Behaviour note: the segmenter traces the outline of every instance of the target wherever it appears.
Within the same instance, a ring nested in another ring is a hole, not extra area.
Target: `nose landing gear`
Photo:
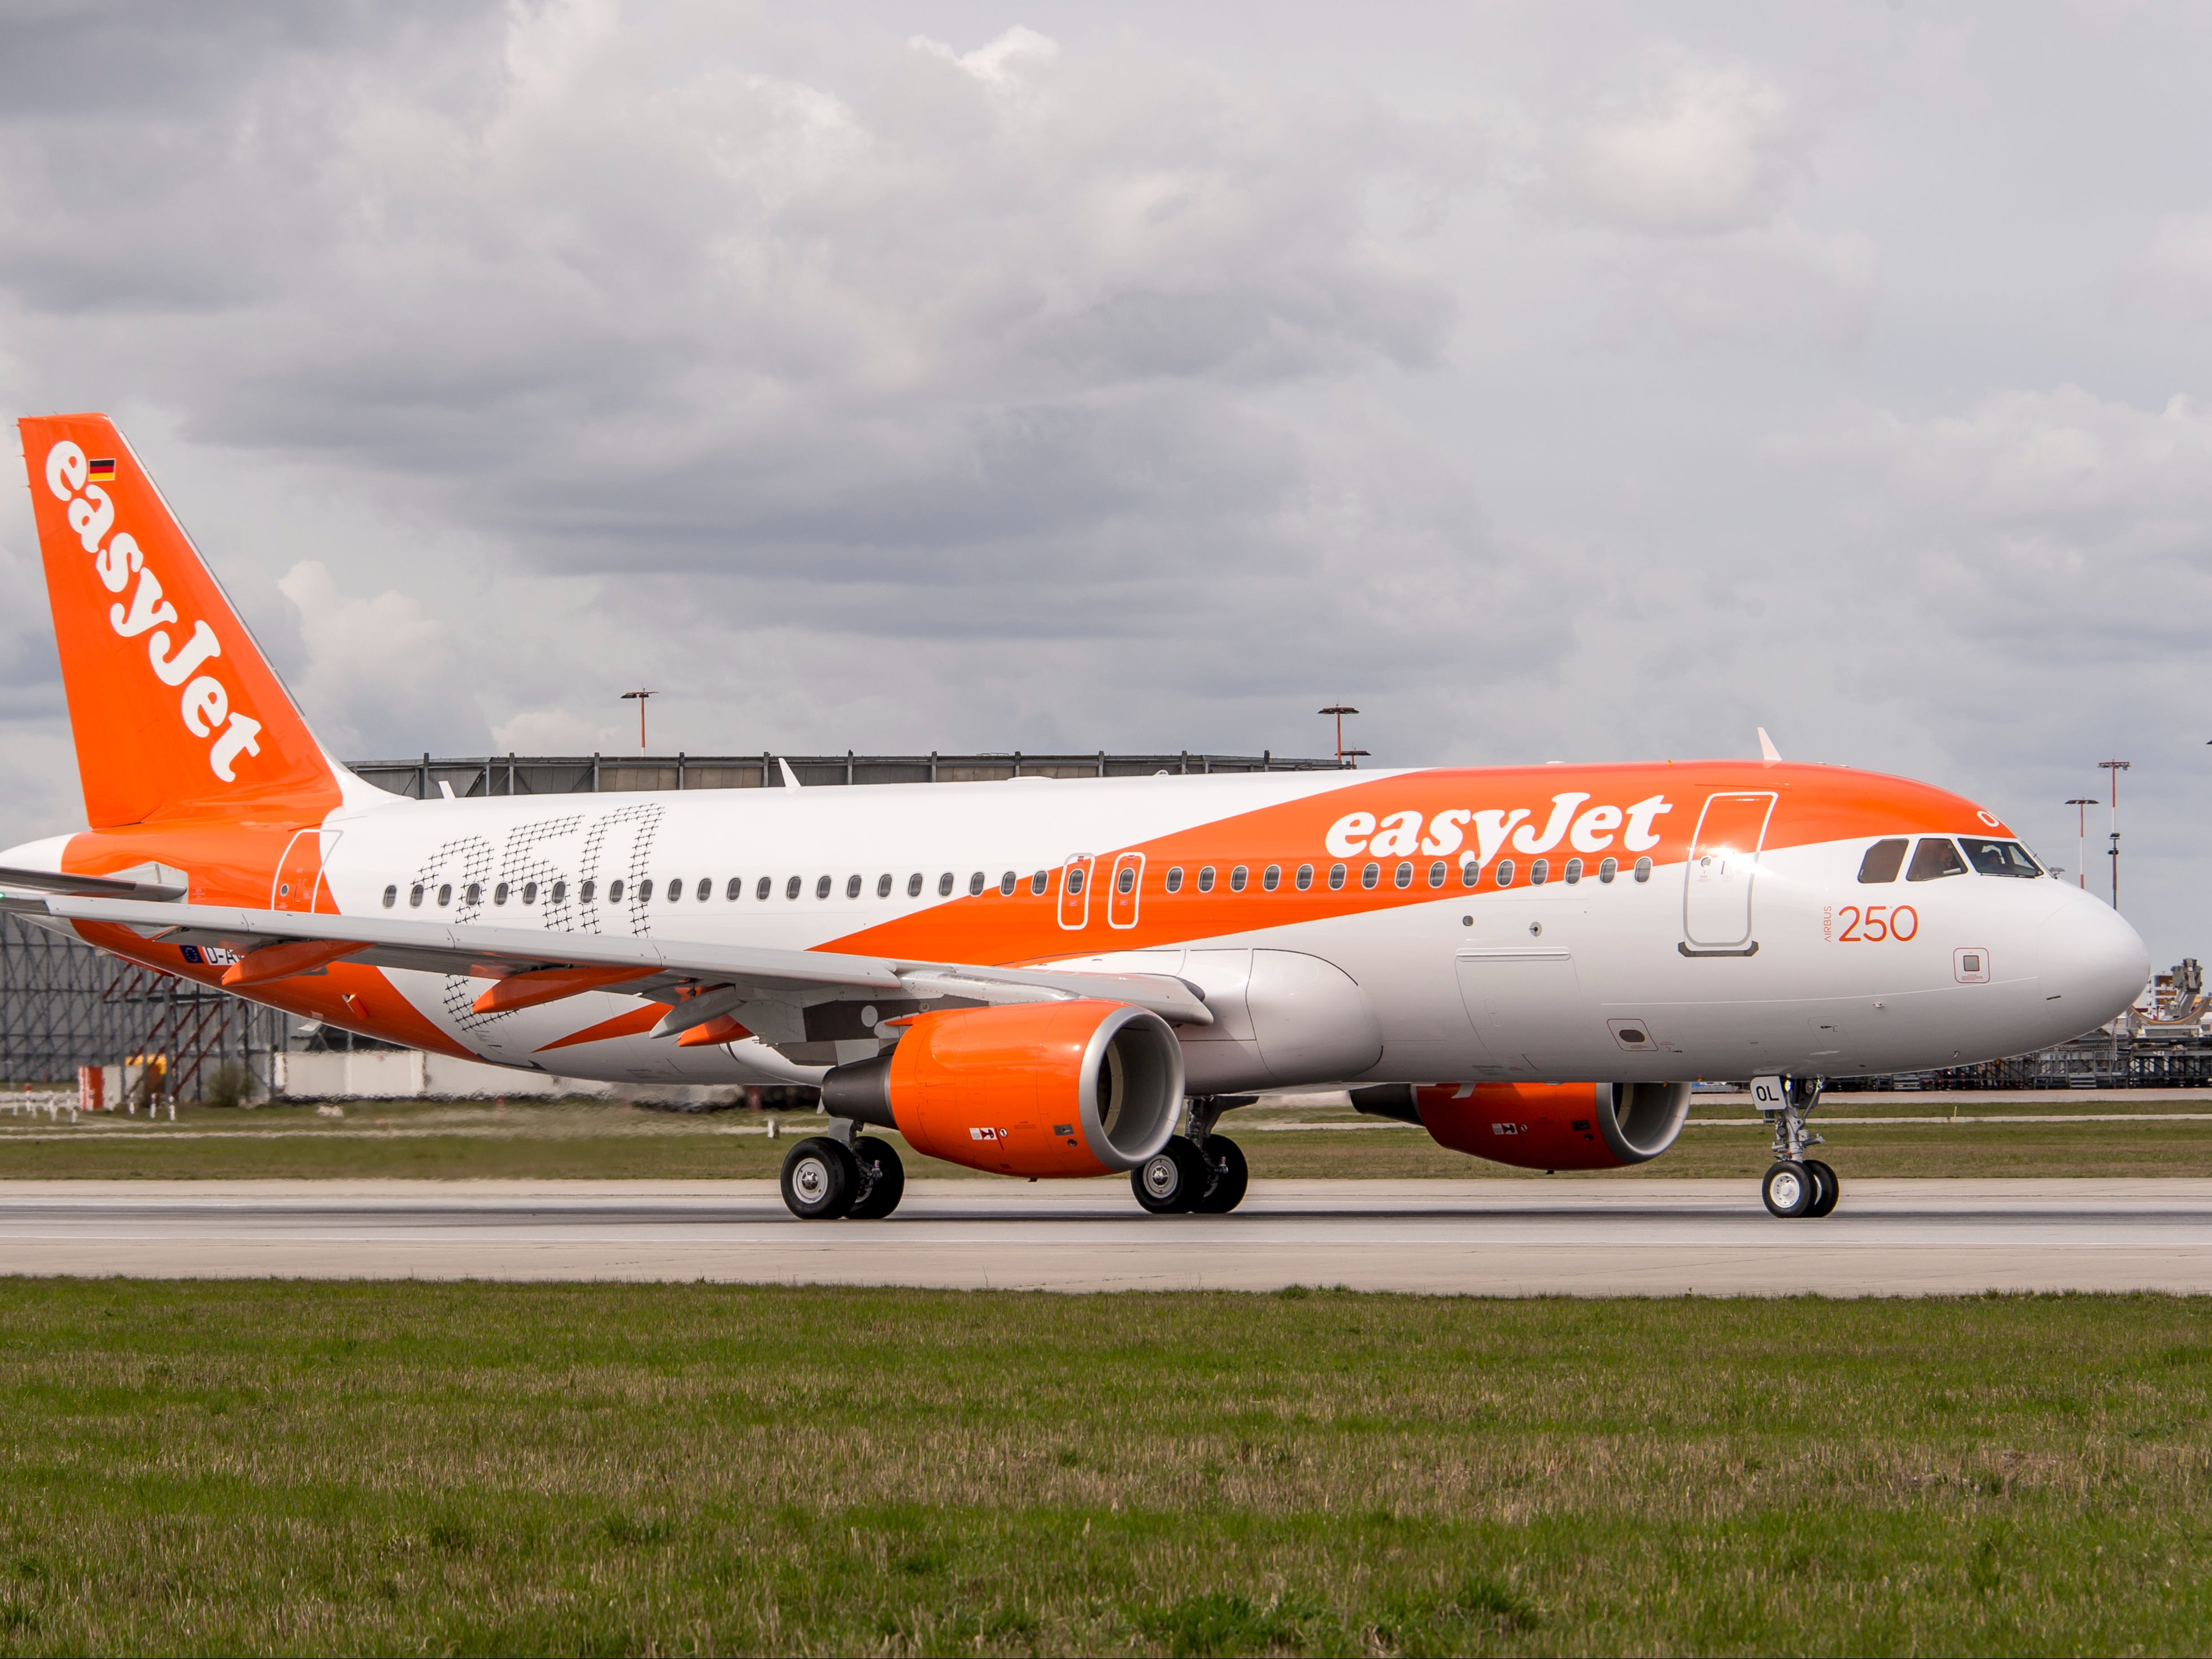
[[[1773,1164],[1762,1181],[1762,1198],[1769,1212],[1781,1218],[1822,1218],[1832,1212],[1840,1195],[1840,1182],[1832,1168],[1821,1160],[1805,1157],[1807,1148],[1824,1144],[1824,1138],[1808,1130],[1805,1120],[1820,1101],[1820,1079],[1768,1077],[1753,1079],[1753,1097],[1773,1130]]]

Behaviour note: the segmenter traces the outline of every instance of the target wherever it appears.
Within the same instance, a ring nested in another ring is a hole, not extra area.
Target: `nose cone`
[[[2071,1031],[2086,1031],[2111,1019],[2133,1004],[2148,980],[2150,967],[2147,949],[2132,927],[2103,902],[2077,891],[2045,921],[2038,941],[2044,991],[2061,997],[2053,1012],[2062,1012]]]

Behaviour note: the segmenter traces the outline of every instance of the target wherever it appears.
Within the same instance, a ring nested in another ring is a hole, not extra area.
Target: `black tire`
[[[1187,1213],[1208,1185],[1210,1171],[1194,1144],[1182,1135],[1171,1136],[1161,1152],[1131,1171],[1131,1187],[1141,1207],[1154,1214]]]
[[[787,1155],[781,1168],[781,1186],[785,1203],[793,1214],[802,1219],[830,1219],[843,1216],[859,1189],[860,1177],[852,1153],[839,1141],[823,1137],[810,1137],[797,1143]]]
[[[1820,1189],[1817,1182],[1800,1162],[1779,1161],[1770,1168],[1762,1182],[1762,1197],[1769,1212],[1780,1218],[1796,1218],[1808,1213]]]
[[[1227,1137],[1211,1134],[1199,1150],[1213,1178],[1202,1194],[1191,1206],[1194,1213],[1225,1214],[1234,1210],[1245,1197],[1249,1183],[1248,1164],[1240,1147]]]
[[[885,1218],[896,1210],[902,1196],[905,1178],[902,1164],[895,1148],[880,1138],[861,1137],[855,1139],[851,1149],[861,1184],[861,1194],[845,1212],[847,1218],[870,1220]]]
[[[1831,1166],[1820,1160],[1805,1160],[1804,1168],[1814,1176],[1818,1185],[1816,1194],[1805,1213],[1811,1218],[1823,1218],[1833,1211],[1839,1197],[1839,1181]]]

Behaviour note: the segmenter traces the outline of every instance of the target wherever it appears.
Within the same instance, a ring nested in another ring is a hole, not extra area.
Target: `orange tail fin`
[[[157,819],[272,811],[313,821],[340,804],[339,769],[331,762],[145,471],[107,416],[86,414],[21,419],[19,422],[89,824],[106,829]]]

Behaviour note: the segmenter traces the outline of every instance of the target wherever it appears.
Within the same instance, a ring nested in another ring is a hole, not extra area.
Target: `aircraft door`
[[[1090,899],[1089,888],[1092,860],[1089,856],[1073,855],[1066,860],[1061,873],[1058,915],[1059,925],[1065,930],[1078,931],[1086,927]]]
[[[276,910],[306,912],[336,908],[335,904],[322,902],[329,897],[323,875],[327,859],[339,839],[339,832],[309,829],[298,831],[289,841],[272,882],[270,908]]]
[[[1115,860],[1108,903],[1108,920],[1110,928],[1133,929],[1138,921],[1145,854],[1138,852],[1124,852]]]
[[[1771,792],[1716,793],[1705,802],[1686,857],[1684,919],[1684,954],[1751,954],[1757,947],[1753,937],[1753,890],[1764,837],[1778,796]]]

